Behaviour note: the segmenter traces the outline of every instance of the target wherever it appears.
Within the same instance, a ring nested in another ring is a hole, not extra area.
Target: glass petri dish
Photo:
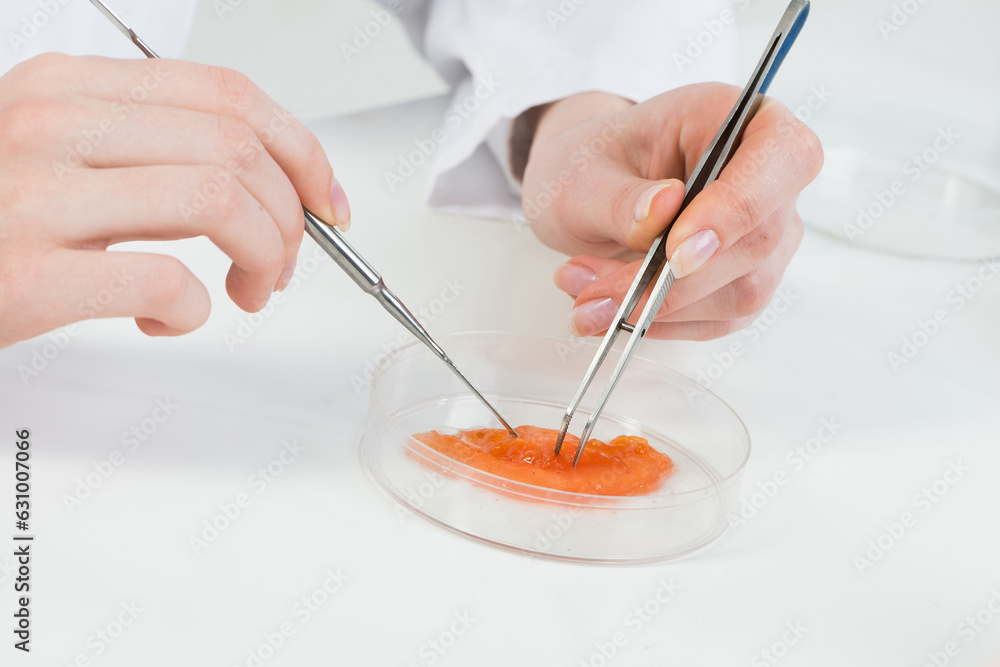
[[[996,168],[996,155],[1000,153],[1000,138],[995,131],[973,121],[885,103],[878,107],[849,107],[810,123],[825,145],[825,164],[818,178],[799,196],[798,209],[806,226],[853,245],[875,251],[915,258],[960,261],[979,261],[1000,254],[1000,173]]]
[[[696,382],[642,356],[634,358],[600,419],[593,437],[604,440],[620,435],[640,435],[674,460],[675,469],[660,488],[646,496],[616,497],[564,492],[508,480],[451,460],[411,436],[426,431],[498,426],[490,414],[431,352],[416,342],[389,355],[373,375],[366,430],[360,447],[361,462],[375,484],[412,512],[460,534],[507,549],[546,558],[605,563],[633,563],[665,560],[686,555],[711,543],[726,531],[737,500],[742,473],[751,448],[746,426],[728,405]],[[556,428],[596,349],[596,344],[534,335],[484,332],[456,334],[439,340],[459,367],[515,427],[523,424]],[[573,423],[579,429],[593,405],[584,402]]]

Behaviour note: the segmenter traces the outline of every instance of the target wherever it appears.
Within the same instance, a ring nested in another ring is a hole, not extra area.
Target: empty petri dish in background
[[[1000,255],[1000,180],[994,163],[1000,148],[995,129],[983,127],[973,121],[887,104],[876,107],[845,107],[819,117],[811,125],[825,146],[825,162],[821,174],[800,196],[798,209],[806,226],[859,247],[910,257],[966,261],[976,261]]]
[[[724,533],[735,510],[742,473],[751,448],[746,426],[728,405],[696,382],[655,362],[636,356],[608,404],[593,437],[606,440],[618,435],[639,435],[673,459],[675,468],[660,488],[644,496],[616,497],[563,492],[514,481],[487,473],[450,459],[411,437],[419,432],[497,426],[488,411],[466,391],[444,364],[422,345],[413,344],[390,355],[373,376],[367,424],[360,451],[361,462],[378,487],[414,513],[465,536],[500,547],[547,558],[608,563],[631,563],[676,558],[706,546]],[[596,350],[594,343],[511,333],[466,333],[443,338],[440,342],[463,371],[512,424],[557,428],[567,404]],[[582,425],[593,405],[583,404],[573,424]]]

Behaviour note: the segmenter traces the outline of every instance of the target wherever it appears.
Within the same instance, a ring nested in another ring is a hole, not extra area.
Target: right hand
[[[125,60],[45,54],[20,64],[0,78],[0,348],[88,317],[134,317],[140,329],[148,335],[176,335],[194,330],[205,322],[211,309],[206,288],[181,262],[167,255],[104,251],[113,244],[136,240],[165,240],[206,235],[233,260],[226,282],[228,294],[239,307],[253,313],[265,306],[273,290],[283,289],[291,279],[304,230],[303,204],[321,218],[347,229],[351,211],[320,143],[309,131],[244,76],[232,70],[170,60]]]

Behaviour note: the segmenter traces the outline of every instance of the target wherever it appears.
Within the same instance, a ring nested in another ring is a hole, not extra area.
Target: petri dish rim
[[[534,558],[581,566],[594,565],[627,566],[658,565],[668,561],[673,561],[692,556],[706,550],[727,532],[726,528],[707,535],[680,550],[636,556],[596,556],[550,552],[524,547],[457,526],[409,502],[394,490],[391,485],[381,479],[380,473],[366,463],[362,437],[358,451],[359,457],[367,477],[372,481],[378,492],[383,494],[391,501],[397,502],[406,507],[408,511],[422,518],[438,528],[508,552],[517,553],[529,558]],[[646,508],[652,510],[658,508]]]
[[[629,367],[640,364],[656,367],[659,373],[665,372],[676,383],[692,387],[715,403],[738,426],[745,449],[742,459],[728,472],[706,486],[677,493],[661,494],[656,493],[634,496],[612,496],[561,491],[520,482],[489,473],[446,457],[415,439],[412,434],[403,430],[395,421],[400,411],[388,412],[378,396],[377,389],[382,373],[396,363],[421,353],[432,354],[420,341],[414,341],[387,355],[375,369],[371,382],[371,403],[377,406],[388,427],[403,436],[407,449],[429,461],[440,458],[448,459],[448,469],[464,480],[510,495],[516,488],[524,492],[515,494],[530,500],[598,509],[627,510],[631,511],[660,509],[702,500],[716,489],[726,488],[742,474],[752,452],[752,444],[748,428],[736,411],[717,395],[688,377],[660,363],[639,355],[633,357]],[[437,339],[443,348],[448,341],[472,343],[474,339],[484,337],[502,337],[549,341],[559,344],[567,339],[552,336],[515,332],[471,331],[447,335]],[[361,439],[360,453],[365,468],[378,479],[378,471],[372,470],[365,455],[368,439],[367,435]],[[669,498],[671,502],[660,505],[649,505],[648,501],[655,497]],[[582,345],[596,351],[597,343],[586,341]],[[663,439],[673,443],[669,438],[660,434]]]

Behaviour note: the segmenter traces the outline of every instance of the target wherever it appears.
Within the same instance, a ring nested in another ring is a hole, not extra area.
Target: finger
[[[705,301],[742,277],[752,274],[756,274],[784,248],[786,252],[780,253],[779,258],[788,261],[801,238],[801,222],[794,209],[794,202],[788,202],[764,222],[725,251],[701,271],[675,282],[674,286],[657,315],[657,319],[666,319],[670,314]],[[714,319],[706,315],[689,319]],[[738,304],[739,308],[749,307],[746,304]]]
[[[676,276],[682,278],[697,271],[713,257],[725,251],[762,224],[783,203],[791,199],[817,175],[822,165],[822,148],[816,136],[781,104],[772,100],[766,100],[748,127],[736,152],[717,180],[707,186],[686,208],[672,228],[668,239],[667,254]]]
[[[179,107],[195,111],[236,118],[249,125],[291,182],[303,204],[322,219],[348,227],[350,220],[350,210],[346,196],[333,175],[333,171],[325,152],[316,137],[297,119],[268,96],[243,74],[226,68],[212,67],[190,62],[163,59],[152,61],[111,59],[99,57],[78,57],[73,68],[59,68],[57,61],[50,68],[67,72],[60,75],[76,93],[115,103],[118,116],[128,116],[144,104]]]
[[[248,312],[256,312],[266,305],[280,278],[287,261],[281,236],[269,215],[241,184],[222,170],[204,166],[149,166],[76,171],[64,180],[61,195],[46,203],[46,227],[58,224],[58,230],[50,229],[48,233],[59,240],[81,246],[104,246],[125,241],[144,240],[170,240],[205,235],[234,261],[227,279],[227,291],[234,302]],[[191,192],[203,192],[200,198],[192,201]],[[73,219],[74,225],[59,224]]]
[[[574,235],[596,254],[617,254],[624,247],[637,252],[645,252],[676,214],[684,197],[684,184],[675,178],[657,181],[644,179],[626,163],[610,160],[602,160],[577,175],[572,192],[565,190],[553,199],[552,214],[563,220],[574,220]]]
[[[37,311],[44,314],[46,330],[88,318],[133,317],[141,330],[150,335],[178,335],[197,329],[206,321],[210,311],[208,291],[180,261],[164,255],[92,250],[73,250],[62,248],[47,254],[42,270],[46,276],[72,276],[72,280],[37,280],[33,296],[42,307]]]
[[[588,255],[581,255],[571,259],[557,268],[553,275],[553,282],[561,290],[575,299],[586,290],[624,267],[633,266],[637,267],[638,263],[630,263],[617,259]],[[602,292],[597,292],[598,296],[607,296]],[[634,279],[634,269],[632,274]]]
[[[660,315],[679,309],[704,298],[739,277],[752,271],[776,250],[785,234],[785,227],[794,225],[798,219],[794,212],[794,202],[789,202],[766,223],[741,240],[695,277],[676,281],[659,312]],[[608,297],[621,301],[630,288],[643,260],[628,262],[584,255],[570,259],[571,268],[558,268],[556,274],[556,284],[569,293],[577,289],[578,303],[597,298]],[[645,304],[644,298],[639,307]]]
[[[770,303],[781,282],[785,271],[801,241],[802,235],[802,225],[795,226],[796,231],[787,233],[774,253],[754,270],[739,277],[703,298],[679,309],[659,314],[654,320],[658,323],[709,321],[753,321]]]
[[[684,340],[705,341],[723,337],[744,329],[752,323],[752,318],[737,320],[722,320],[654,323],[646,333],[646,338],[662,340]]]
[[[249,126],[238,119],[177,108],[142,105],[133,110],[128,118],[106,132],[99,130],[93,134],[81,159],[87,166],[104,169],[138,166],[171,165],[213,165],[218,167],[202,181],[193,183],[187,193],[178,193],[175,203],[189,218],[220,190],[241,184],[268,213],[280,232],[284,248],[284,268],[294,268],[294,263],[304,230],[301,205],[292,185]],[[113,112],[111,104],[97,101],[82,101],[76,109],[72,127],[98,127]]]
[[[765,307],[802,238],[802,222],[792,209],[791,218],[787,220],[776,214],[776,220],[765,224],[703,271],[685,281],[677,281],[655,317],[656,322],[741,319],[756,313]],[[633,282],[641,262],[626,263],[618,260],[580,255],[558,269],[555,277],[556,285],[569,293],[582,286],[569,317],[571,331],[578,335],[594,335],[608,329]],[[786,232],[771,235],[763,242],[752,237],[773,227],[789,228]],[[757,246],[754,259],[748,261],[749,251],[740,248],[745,242]],[[640,313],[648,299],[644,295],[635,309]],[[778,239],[781,243],[773,244],[772,239]]]

